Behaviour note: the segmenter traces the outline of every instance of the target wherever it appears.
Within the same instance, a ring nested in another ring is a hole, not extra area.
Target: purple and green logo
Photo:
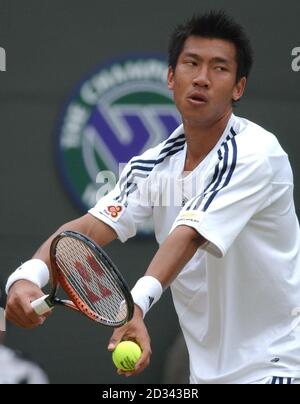
[[[120,164],[126,163],[134,156],[139,154],[165,140],[180,123],[180,117],[173,102],[172,95],[167,88],[166,80],[167,76],[167,63],[160,58],[140,56],[141,57],[129,57],[109,64],[93,73],[80,84],[65,108],[59,130],[57,146],[60,168],[66,187],[70,192],[73,200],[85,211],[95,204],[101,187],[108,187],[100,173],[105,172],[111,172],[118,176]]]

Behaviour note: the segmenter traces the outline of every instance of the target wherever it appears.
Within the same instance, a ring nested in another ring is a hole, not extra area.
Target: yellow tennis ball
[[[112,358],[114,363],[117,368],[126,371],[131,371],[134,369],[137,362],[140,358],[142,353],[140,346],[136,343],[132,341],[121,341],[116,347],[112,354]]]

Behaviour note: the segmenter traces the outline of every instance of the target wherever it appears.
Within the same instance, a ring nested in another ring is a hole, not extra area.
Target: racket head
[[[119,327],[130,321],[133,316],[134,308],[134,303],[128,286],[116,266],[105,252],[93,241],[86,236],[80,233],[72,231],[64,231],[55,238],[52,242],[50,250],[51,270],[51,278],[53,289],[57,289],[58,282],[78,310],[88,317],[92,320],[107,326],[115,327]]]

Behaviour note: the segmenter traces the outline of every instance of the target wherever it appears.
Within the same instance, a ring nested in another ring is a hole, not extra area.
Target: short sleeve
[[[114,229],[117,234],[120,241],[123,242],[132,237],[136,234],[138,224],[142,223],[150,217],[152,213],[152,206],[144,202],[140,192],[141,184],[143,181],[143,175],[135,175],[132,166],[132,160],[126,166],[122,173],[118,182],[112,191],[100,199],[94,207],[89,210],[90,214],[102,221]]]
[[[221,160],[210,174],[208,183],[201,194],[189,201],[181,211],[176,220],[171,231],[176,227],[182,225],[186,225],[192,227],[208,241],[201,247],[213,255],[220,258],[224,256],[236,238],[253,216],[268,205],[271,197],[272,183],[272,172],[271,167],[267,159],[260,155],[256,156],[250,155],[238,160],[231,159],[231,162]]]

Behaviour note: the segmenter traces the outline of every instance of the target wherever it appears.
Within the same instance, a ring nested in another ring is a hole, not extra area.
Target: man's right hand
[[[135,305],[134,315],[131,321],[130,321],[123,326],[115,329],[112,336],[109,341],[108,350],[112,352],[120,341],[125,340],[131,340],[137,342],[140,346],[142,350],[142,355],[136,365],[135,369],[129,372],[118,370],[118,374],[126,376],[135,376],[142,372],[149,365],[152,352],[151,351],[151,343],[149,335],[143,320],[143,315],[142,311],[139,306]]]
[[[31,282],[26,280],[18,280],[10,287],[7,299],[7,303],[5,311],[6,315],[6,319],[11,322],[20,327],[30,329],[34,328],[44,323],[46,318],[51,312],[47,313],[42,316],[37,315],[32,308],[30,303],[35,300],[45,295],[38,286]]]

